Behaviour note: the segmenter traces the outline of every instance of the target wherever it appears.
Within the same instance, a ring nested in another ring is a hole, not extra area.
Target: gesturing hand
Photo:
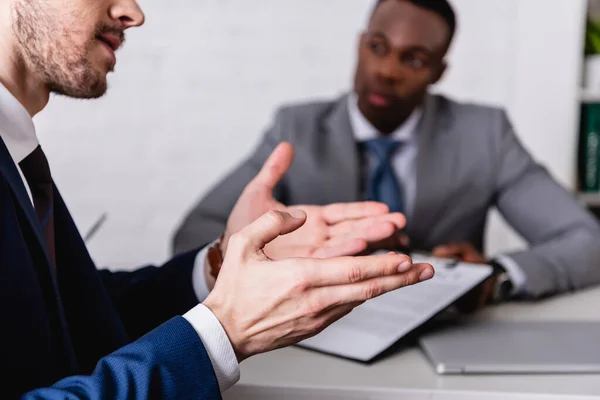
[[[390,214],[388,207],[384,204],[371,202],[351,203],[341,203],[324,206],[295,206],[288,208],[273,198],[273,189],[289,168],[293,160],[293,147],[288,143],[282,143],[273,152],[255,178],[247,185],[230,214],[221,246],[222,252],[226,254],[229,238],[268,211],[275,210],[292,212],[292,210],[302,209],[308,216],[308,222],[295,232],[275,240],[265,248],[266,254],[275,259],[291,257],[328,257],[357,254],[367,249],[369,244],[379,242],[393,235],[406,224],[403,214],[396,213]]]
[[[219,277],[214,288],[203,304],[209,308],[219,320],[227,333],[239,361],[253,355],[293,344],[315,335],[365,301],[393,290],[432,278],[434,271],[430,264],[412,264],[410,258],[404,255],[393,254],[359,257],[342,257],[325,259],[307,258],[293,258],[273,261],[263,251],[264,246],[278,237],[295,231],[304,224],[307,215],[296,209],[292,215],[272,210],[231,237]]]

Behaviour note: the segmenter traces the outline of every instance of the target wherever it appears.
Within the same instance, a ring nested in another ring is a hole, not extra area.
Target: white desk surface
[[[241,376],[240,385],[341,387],[361,389],[370,388],[391,390],[395,389],[436,391],[441,390],[469,392],[579,395],[600,395],[600,375],[510,375],[442,376],[436,374],[428,361],[419,348],[411,348],[394,353],[370,365],[366,365],[295,347],[256,356],[241,363]],[[472,318],[483,320],[600,320],[600,287],[588,290],[561,296],[535,303],[511,303],[482,310]],[[600,337],[597,343],[590,343],[590,346],[600,346]]]

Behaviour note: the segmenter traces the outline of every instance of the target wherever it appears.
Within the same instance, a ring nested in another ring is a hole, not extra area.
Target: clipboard
[[[492,275],[493,269],[490,265],[459,262],[455,260],[431,257],[420,253],[411,254],[414,263],[430,263],[436,271],[434,279],[394,291],[368,301],[356,308],[349,314],[333,324],[316,336],[299,343],[297,346],[361,362],[370,362],[401,339],[421,326]]]

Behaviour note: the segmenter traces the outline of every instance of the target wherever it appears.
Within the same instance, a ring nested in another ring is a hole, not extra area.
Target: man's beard
[[[40,77],[50,92],[76,98],[99,98],[107,91],[107,85],[105,72],[94,69],[88,54],[89,50],[94,43],[95,36],[80,46],[73,39],[82,35],[75,26],[65,26],[58,17],[42,10],[44,2],[28,0],[17,0],[13,8],[13,32],[16,37],[22,58],[28,68],[32,68],[33,72]]]

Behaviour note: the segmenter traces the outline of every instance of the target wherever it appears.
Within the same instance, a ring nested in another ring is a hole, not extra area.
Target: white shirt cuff
[[[199,304],[182,316],[193,326],[204,345],[212,364],[219,386],[221,393],[232,387],[240,378],[239,364],[232,346],[225,331],[216,316],[203,304]]]
[[[192,283],[194,291],[199,302],[204,301],[210,292],[207,284],[206,279],[205,271],[207,267],[207,254],[209,249],[216,241],[209,244],[202,249],[197,255],[195,261],[194,267],[192,273]]]
[[[526,276],[524,272],[518,264],[518,263],[508,256],[499,256],[494,258],[494,261],[501,265],[505,269],[507,273],[509,278],[513,285],[513,292],[510,294],[514,295],[518,294],[522,291],[525,286],[526,282]]]

